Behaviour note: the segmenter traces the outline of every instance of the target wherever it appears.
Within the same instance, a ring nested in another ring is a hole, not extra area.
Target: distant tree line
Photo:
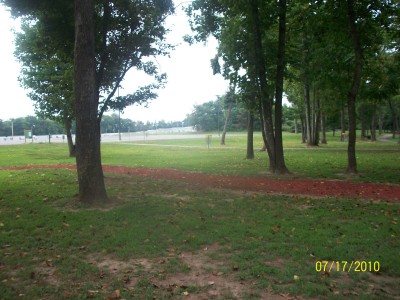
[[[27,116],[3,121],[0,118],[0,136],[4,136],[6,137],[14,135],[16,136],[24,134],[24,130],[33,130],[33,135],[62,134],[66,133],[63,125],[59,122],[47,119],[39,118],[35,116]],[[119,123],[121,132],[129,132],[144,131],[156,129],[186,126],[190,126],[187,121],[167,121],[163,120],[151,122],[134,121],[127,118],[120,118],[116,113],[111,115],[104,115],[101,122],[101,133],[117,133],[119,130]],[[75,125],[73,122],[71,132],[75,135]]]
[[[16,136],[24,134],[24,130],[32,130],[34,135],[60,134],[64,132],[64,127],[60,123],[55,121],[49,120],[40,119],[34,116],[28,116],[8,120],[6,121],[0,120],[0,136],[12,136],[12,132]]]
[[[223,128],[228,109],[224,103],[224,98],[219,96],[217,100],[211,101],[198,105],[194,105],[192,113],[188,114],[184,122],[200,131],[213,131],[222,130]],[[230,117],[228,121],[228,131],[243,131],[247,130],[248,123],[248,110],[242,102],[235,102],[232,107]],[[295,132],[296,127],[295,123],[296,119],[295,116],[296,110],[289,106],[285,105],[283,106],[282,129],[284,131],[291,132]],[[254,122],[254,129],[257,131],[261,131],[261,124],[260,120],[256,118]]]
[[[167,121],[163,120],[157,121],[152,122],[148,121],[146,123],[141,121],[134,121],[130,119],[124,118],[119,118],[118,114],[114,114],[110,115],[104,115],[101,122],[101,133],[117,133],[120,125],[121,132],[132,132],[152,130],[157,129],[164,128],[181,127],[183,122],[183,126],[191,126],[187,122],[177,121]]]
[[[361,130],[361,138],[376,139],[376,135],[380,135],[384,132],[392,132],[394,135],[397,130],[392,130],[399,127],[397,118],[400,114],[400,102],[397,96],[395,97],[385,105],[372,109],[365,103],[359,103],[357,106],[357,130]],[[227,111],[223,96],[217,98],[219,99],[194,106],[192,113],[188,114],[184,122],[187,126],[191,126],[200,131],[217,131],[223,129]],[[302,108],[301,110],[294,100],[291,106],[283,105],[282,110],[282,131],[302,134],[302,140],[306,139],[305,134],[306,128]],[[348,130],[348,119],[345,114],[341,113],[340,106],[326,114],[324,121],[324,127],[319,129],[321,136],[326,135],[326,131],[332,131],[333,135],[339,134]],[[228,121],[228,131],[243,131],[247,130],[247,123],[248,111],[243,103],[239,101],[233,104],[230,117]],[[261,131],[261,122],[257,117],[254,121],[254,130]],[[378,116],[373,123],[373,116],[374,112]],[[293,100],[290,96],[288,100]]]

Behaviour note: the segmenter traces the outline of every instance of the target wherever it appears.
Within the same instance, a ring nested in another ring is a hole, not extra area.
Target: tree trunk
[[[361,129],[361,138],[362,140],[366,139],[366,130],[365,119],[362,113],[360,117]]]
[[[376,140],[376,116],[375,113],[372,117],[371,124],[371,141],[375,142]]]
[[[304,117],[300,117],[301,125],[302,140],[302,144],[305,144],[307,139],[306,126],[305,122]]]
[[[388,101],[389,107],[392,113],[393,122],[392,129],[392,138],[395,139],[396,137],[396,131],[397,131],[399,126],[398,123],[397,119],[398,119],[397,115],[392,103],[391,99],[389,97]]]
[[[304,88],[305,106],[305,118],[306,132],[307,142],[307,146],[311,146],[313,145],[312,132],[312,125],[311,114],[310,95],[310,88],[307,78],[305,84]]]
[[[348,103],[349,125],[348,152],[348,162],[347,173],[353,174],[357,174],[356,147],[356,108],[355,110],[356,99],[359,89],[361,80],[362,64],[362,50],[359,35],[357,30],[356,19],[354,4],[354,0],[347,0],[347,10],[349,22],[349,28],[354,48],[355,62],[353,78],[351,88],[348,94]]]
[[[272,99],[269,98],[267,82],[264,54],[262,43],[261,23],[259,16],[258,0],[251,0],[250,5],[250,11],[253,30],[253,34],[254,44],[253,48],[254,52],[254,65],[258,84],[260,101],[260,107],[261,109],[265,132],[265,137],[264,142],[265,142],[269,159],[269,169],[273,174],[275,171],[275,146],[274,129],[272,113]]]
[[[233,104],[231,103],[229,103],[228,109],[226,113],[225,120],[225,122],[222,134],[220,143],[221,145],[225,145],[225,139],[227,131],[228,124],[231,114]]]
[[[313,114],[314,118],[313,125],[313,136],[314,140],[313,142],[313,146],[319,146],[319,142],[320,126],[320,102],[316,95],[315,88],[314,86],[314,101],[313,109],[314,113]]]
[[[74,145],[71,131],[72,123],[70,118],[69,118],[65,113],[63,117],[64,121],[64,125],[66,132],[68,145],[69,151],[69,157],[76,157],[76,150],[75,145]]]
[[[295,132],[293,133],[298,134],[298,121],[297,114],[295,114],[294,117],[294,130]]]
[[[346,123],[345,108],[343,104],[341,111],[341,133],[345,133],[346,131]]]
[[[283,87],[285,64],[285,56],[286,34],[286,0],[279,0],[279,27],[278,50],[276,78],[275,105],[275,173],[282,174],[290,173],[289,172],[285,164],[283,148],[282,127],[282,109]]]
[[[378,117],[379,134],[380,135],[382,135],[383,131],[383,118],[381,112]]]
[[[95,8],[93,0],[75,0],[75,74],[74,78],[75,88],[76,132],[76,156],[79,190],[79,200],[86,203],[102,202],[107,200],[107,196],[101,162],[100,143],[100,123],[97,115],[99,96],[99,92],[96,87],[96,73],[95,50],[94,25],[94,18]]]
[[[326,119],[325,114],[321,111],[320,115],[321,121],[322,140],[321,141],[322,144],[327,144],[326,131]]]
[[[247,150],[246,159],[254,159],[254,145],[253,141],[254,141],[253,137],[254,129],[254,116],[252,111],[250,110],[248,111],[247,130]]]

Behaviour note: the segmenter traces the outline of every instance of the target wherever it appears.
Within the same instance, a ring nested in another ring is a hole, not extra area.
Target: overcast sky
[[[216,99],[217,95],[222,95],[227,91],[228,83],[219,75],[213,75],[210,65],[210,59],[215,57],[217,42],[211,39],[206,45],[198,44],[190,46],[183,42],[182,36],[191,33],[185,14],[180,6],[176,9],[176,14],[167,18],[166,27],[171,30],[167,41],[173,44],[177,44],[176,50],[172,52],[170,58],[164,57],[157,58],[160,71],[168,74],[168,82],[166,87],[158,92],[159,97],[151,102],[147,108],[133,106],[126,108],[123,117],[134,120],[149,121],[153,122],[161,120],[170,121],[181,121],[191,112],[194,104],[199,104]],[[2,43],[0,49],[0,119],[5,120],[34,114],[33,103],[26,95],[26,91],[20,87],[18,80],[20,66],[13,56],[14,46],[14,35],[11,29],[19,29],[19,20],[13,20],[7,10],[0,4],[0,39]],[[147,77],[132,70],[126,77],[122,84],[121,95],[134,91],[136,87],[150,82]],[[176,6],[183,0],[174,0]]]

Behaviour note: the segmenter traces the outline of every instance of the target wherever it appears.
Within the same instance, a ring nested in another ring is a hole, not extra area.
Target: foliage
[[[0,136],[8,137],[12,135],[12,126],[13,128],[13,132],[15,136],[20,135],[24,135],[24,130],[33,130],[33,134],[36,135],[59,134],[64,133],[64,128],[57,122],[50,120],[45,120],[38,118],[34,116],[28,116],[26,117],[13,119],[6,121],[0,121]]]
[[[201,131],[217,131],[219,126],[219,130],[222,130],[224,119],[224,112],[228,107],[224,107],[224,97],[218,97],[218,99],[214,101],[210,101],[200,105],[194,105],[192,113],[187,115],[187,121],[189,125],[194,127]],[[243,102],[240,101],[233,106],[230,120],[228,125],[230,130],[239,131],[247,130],[247,110]],[[290,106],[283,105],[283,115],[282,119],[283,131],[287,131],[291,132],[294,131],[294,118],[295,110]],[[261,130],[260,120],[258,118],[255,122],[255,130]]]
[[[120,1],[97,1],[96,8],[96,53],[98,94],[101,98],[99,108],[99,116],[110,109],[122,109],[135,103],[143,104],[157,97],[156,90],[160,88],[165,84],[166,74],[159,74],[156,65],[148,58],[158,55],[166,55],[171,46],[163,42],[167,30],[163,26],[164,19],[173,9],[171,1],[154,1],[150,4],[140,1],[133,1],[129,2]],[[73,118],[73,85],[72,81],[74,33],[73,12],[73,2],[64,2],[54,3],[47,1],[39,1],[27,4],[24,0],[12,1],[3,0],[5,4],[11,7],[13,14],[25,16],[22,28],[22,32],[17,34],[16,43],[16,55],[22,64],[21,81],[24,87],[30,89],[29,95],[35,102],[37,115],[55,119],[62,118],[64,113]],[[155,78],[155,82],[121,97],[115,95],[127,72],[133,68],[141,71]]]

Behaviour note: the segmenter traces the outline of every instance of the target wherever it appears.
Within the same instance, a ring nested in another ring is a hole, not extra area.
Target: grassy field
[[[268,168],[266,153],[257,151],[261,146],[261,135],[256,133],[255,140],[256,158],[252,160],[245,160],[246,137],[244,135],[228,137],[225,146],[219,145],[218,134],[214,134],[209,150],[204,134],[198,139],[185,139],[130,142],[123,141],[119,143],[104,143],[102,147],[103,164],[121,165],[133,167],[169,168],[208,173],[229,174],[256,176],[265,176]],[[284,134],[285,157],[287,165],[294,177],[316,178],[347,179],[344,173],[347,163],[346,143],[338,141],[338,137],[329,137],[328,144],[313,148],[308,148],[299,142],[299,136],[294,134]],[[372,182],[400,183],[400,145],[392,142],[389,138],[388,142],[378,142],[358,141],[357,146],[357,153],[359,176],[350,180]],[[0,166],[76,163],[74,159],[68,158],[66,145],[60,144],[28,144],[16,146],[0,146]]]
[[[399,224],[400,204],[346,199],[322,199],[265,195],[256,193],[201,188],[177,181],[151,179],[133,176],[106,174],[106,184],[112,203],[103,207],[85,207],[76,201],[77,187],[75,171],[34,169],[22,171],[0,170],[0,299],[271,299],[285,299],[294,295],[308,299],[398,299],[400,279],[400,231]],[[219,146],[216,136],[209,151],[205,139],[191,140],[157,141],[169,146],[163,147],[152,145],[142,146],[132,143],[102,144],[103,163],[139,167],[162,167],[213,173],[265,176],[266,154],[258,152],[254,161],[243,160],[245,137],[229,137],[225,147]],[[345,147],[330,142],[326,149],[289,149],[285,152],[289,169],[300,177],[341,178],[346,162]],[[357,180],[399,183],[399,147],[396,143],[358,143],[358,155],[361,175]],[[0,147],[0,167],[22,165],[75,163],[67,155],[66,145],[30,144],[26,145]],[[355,264],[349,272],[350,261],[366,261],[362,267],[368,272],[356,272]],[[292,135],[287,135],[285,144],[294,148],[302,147]],[[326,273],[322,261],[328,261]],[[349,261],[343,273],[344,262]]]

